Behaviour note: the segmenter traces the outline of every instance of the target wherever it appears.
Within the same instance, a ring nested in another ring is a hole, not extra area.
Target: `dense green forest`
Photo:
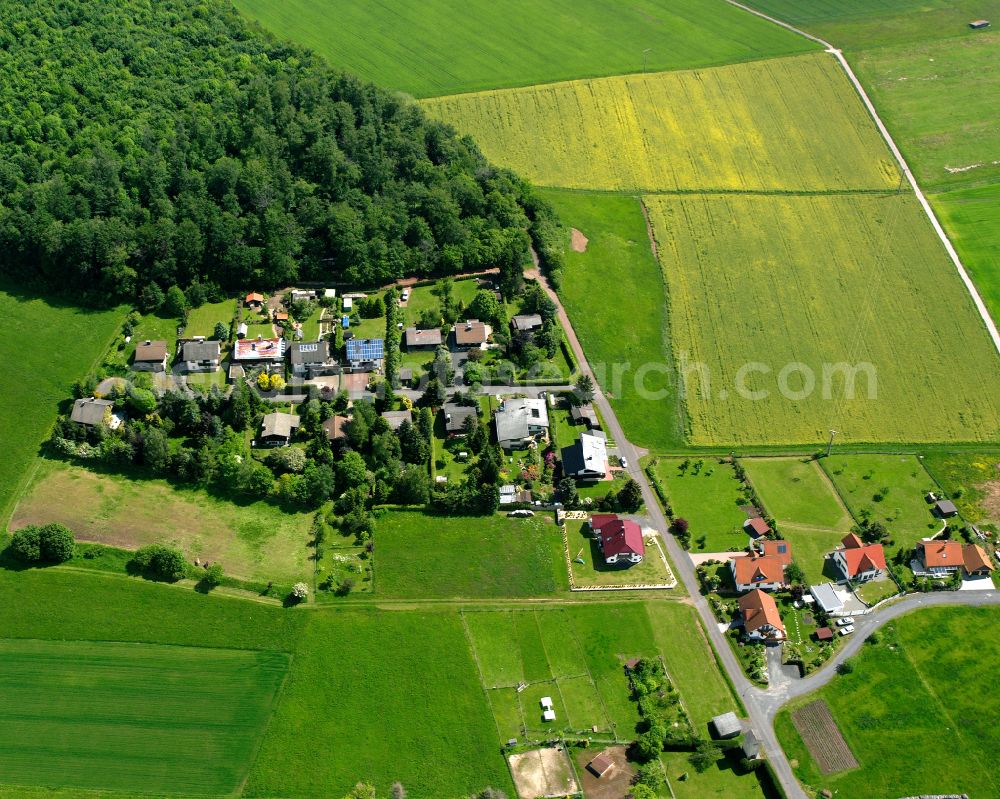
[[[335,70],[306,50],[277,41],[248,23],[224,0],[0,0],[0,250],[0,268],[20,280],[73,291],[79,299],[97,301],[139,298],[147,307],[155,305],[169,286],[233,289],[285,285],[297,279],[377,284],[406,275],[446,274],[498,266],[512,270],[527,261],[530,230],[544,257],[557,258],[551,212],[514,173],[489,166],[472,141],[427,118],[412,102]]]

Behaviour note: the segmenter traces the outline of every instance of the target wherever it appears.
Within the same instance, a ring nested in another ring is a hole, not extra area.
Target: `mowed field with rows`
[[[656,191],[703,190],[806,191],[895,188],[899,183],[898,168],[833,57],[823,53],[709,69],[597,79],[431,99],[423,103],[426,112],[473,136],[489,159],[512,168],[539,185],[580,189]]]
[[[226,794],[236,791],[244,779],[290,659],[282,653],[120,643],[1,640],[0,689],[4,698],[0,711],[0,783],[113,789],[138,793],[163,792]]]
[[[310,47],[334,65],[383,86],[423,97],[490,88],[518,86],[584,77],[639,72],[646,65],[651,71],[745,61],[818,49],[815,44],[718,0],[634,0],[624,5],[592,0],[509,0],[500,4],[489,0],[466,0],[459,6],[450,0],[427,0],[418,4],[395,0],[359,3],[348,0],[236,0],[235,4],[244,14],[278,35]]]
[[[671,338],[676,360],[704,366],[688,371],[685,383],[690,442],[703,445],[779,444],[822,441],[833,426],[845,442],[995,440],[1000,432],[1000,412],[994,398],[1000,387],[1000,360],[969,297],[914,198],[904,195],[766,197],[728,196],[646,197],[668,290]],[[822,371],[837,364],[870,364],[874,379],[858,374],[852,400],[842,373]]]

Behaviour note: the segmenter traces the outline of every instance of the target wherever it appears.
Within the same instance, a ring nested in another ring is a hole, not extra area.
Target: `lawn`
[[[263,0],[238,0],[236,7],[274,32],[314,49],[331,63],[383,86],[423,97],[496,87],[526,85],[578,77],[664,69],[742,61],[815,49],[814,44],[717,0],[673,0],[669,5],[653,0],[640,0],[626,7],[612,7],[594,0],[571,4],[560,0],[520,0],[500,6],[487,0],[469,0],[457,14],[454,3],[435,0],[416,6],[398,1],[356,4],[342,0],[290,0],[279,5]]]
[[[754,771],[746,775],[738,773],[740,752],[735,752],[732,756],[720,758],[716,764],[699,773],[690,764],[688,752],[680,751],[662,752],[660,758],[670,783],[673,799],[768,799],[775,794],[765,792]],[[681,775],[687,775],[685,779],[681,780]]]
[[[207,338],[214,338],[214,329],[216,324],[220,322],[225,326],[228,331],[236,311],[236,304],[234,300],[230,299],[215,303],[206,303],[189,311],[187,323],[184,334],[187,338],[198,336],[203,336]]]
[[[943,526],[931,513],[931,506],[925,502],[925,494],[936,487],[934,482],[924,469],[917,457],[912,455],[836,455],[823,459],[822,465],[856,516],[866,510],[871,512],[874,519],[885,524],[897,546],[912,546],[922,538],[931,536]],[[876,495],[884,497],[876,501]]]
[[[853,661],[853,673],[840,676],[818,692],[796,702],[791,709],[819,698],[824,699],[861,768],[823,776],[791,723],[788,708],[779,713],[776,726],[778,736],[800,779],[816,791],[827,788],[842,796],[862,796],[879,799],[935,793],[993,796],[1000,794],[1000,781],[989,765],[998,742],[997,731],[1000,727],[1000,700],[983,687],[981,666],[1000,657],[1000,643],[994,633],[999,611],[988,608],[942,608],[924,610],[905,616],[882,629],[878,645],[865,647]]]
[[[180,324],[180,320],[173,317],[162,316],[157,313],[143,315],[133,332],[131,340],[125,351],[127,364],[131,365],[133,355],[137,346],[147,340],[153,341],[158,340],[165,340],[168,360],[168,367],[172,366],[177,349],[177,329]]]
[[[538,185],[582,189],[664,191],[710,190],[811,191],[834,189],[886,189],[899,184],[899,170],[869,117],[864,112],[849,81],[831,55],[816,54],[700,70],[613,77],[437,98],[421,103],[428,113],[473,136],[487,157],[524,175]]]
[[[0,640],[0,656],[5,664],[1,681],[4,698],[0,721],[0,781],[9,784],[32,784],[42,779],[47,785],[124,791],[229,794],[239,789],[249,767],[290,660],[287,654],[124,643]]]
[[[593,536],[587,523],[567,521],[569,553],[574,581],[577,587],[621,586],[626,585],[661,585],[669,583],[672,579],[660,551],[655,544],[647,541],[645,557],[639,564],[609,565],[605,563],[596,540]],[[577,562],[578,557],[584,559],[584,563]]]
[[[954,501],[964,519],[973,524],[992,524],[1000,528],[1000,459],[1000,454],[987,455],[943,454],[925,454],[923,462],[926,468]]]
[[[808,584],[812,585],[831,580],[840,580],[843,576],[824,558],[841,544],[846,532],[836,532],[797,527],[793,524],[785,523],[780,525],[780,533],[791,544],[793,559],[803,570]]]
[[[156,541],[178,546],[189,558],[221,563],[227,574],[244,579],[291,582],[312,577],[313,570],[308,547],[312,516],[305,513],[287,513],[267,502],[235,503],[231,499],[215,497],[200,489],[176,489],[164,480],[136,479],[112,473],[104,473],[55,460],[42,461],[33,481],[11,517],[11,529],[37,523],[60,522],[73,529],[79,539],[131,549]]]
[[[745,548],[749,537],[742,527],[747,518],[740,506],[746,504],[740,483],[731,464],[718,462],[716,458],[696,459],[662,458],[656,463],[655,472],[675,515],[688,521],[693,551],[720,552]],[[698,540],[705,536],[704,546],[698,546]],[[681,468],[684,462],[689,462],[688,468]],[[700,461],[703,466],[695,468]]]
[[[995,440],[1000,424],[1000,407],[991,399],[1000,388],[1000,360],[965,289],[912,195],[850,196],[717,196],[647,198],[668,290],[673,349],[696,365],[684,379],[691,444],[732,446],[824,442],[831,427],[841,431],[837,442],[926,442]]]
[[[427,310],[434,310],[440,313],[441,305],[440,298],[434,292],[435,288],[439,285],[440,281],[430,285],[415,286],[410,289],[410,297],[402,310],[405,327],[417,326],[421,313]],[[479,288],[478,279],[453,280],[452,298],[466,307],[474,298]]]
[[[435,477],[440,476],[446,477],[449,483],[459,483],[464,479],[465,473],[472,457],[463,439],[448,439],[446,431],[446,424],[443,412],[439,412],[436,416],[434,422],[434,436],[432,440],[434,467],[433,473]],[[463,460],[458,459],[458,453],[465,451],[470,454]]]
[[[585,253],[567,248],[560,295],[597,379],[610,400],[629,438],[639,446],[663,450],[679,446],[682,442],[683,421],[681,407],[668,372],[670,367],[663,277],[652,254],[640,204],[634,197],[549,191],[542,195],[554,205],[564,223],[581,231],[589,240]]]
[[[1000,249],[1000,182],[989,186],[955,190],[931,196],[930,200],[949,237],[959,253],[963,264],[971,276],[994,321],[1000,320],[1000,271],[996,266],[996,254]]]
[[[294,796],[306,799],[344,795],[358,780],[371,781],[384,795],[393,781],[401,781],[413,799],[468,795],[490,785],[512,794],[509,777],[497,745],[495,728],[457,612],[355,612],[312,613],[300,640],[280,706],[272,720],[244,794],[248,797]]]
[[[6,380],[0,396],[0,439],[4,444],[4,457],[0,466],[0,528],[5,523],[20,493],[31,479],[39,447],[48,434],[58,412],[58,405],[70,396],[72,383],[94,368],[124,318],[124,310],[89,311],[25,295],[0,282],[0,330],[8,342],[16,341],[18,346],[6,346],[0,353],[0,368],[13,378]]]
[[[551,595],[567,587],[561,533],[548,516],[537,516],[527,519],[510,519],[501,515],[481,517],[455,517],[431,515],[415,512],[390,512],[378,521],[376,557],[376,591],[379,597],[531,597]]]
[[[814,527],[818,529],[847,532],[853,522],[848,511],[837,495],[828,478],[813,458],[743,458],[741,463],[768,512],[779,524],[786,522],[801,527]]]

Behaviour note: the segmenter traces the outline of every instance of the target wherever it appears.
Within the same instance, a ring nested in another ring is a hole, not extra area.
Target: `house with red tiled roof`
[[[631,520],[623,519],[613,514],[596,514],[590,518],[590,525],[597,538],[598,545],[607,564],[628,563],[632,564],[641,562],[644,558],[645,548],[640,526]]]
[[[760,641],[780,641],[785,639],[786,635],[785,628],[774,600],[770,595],[759,589],[755,589],[740,597],[738,601],[740,613],[743,620],[745,634],[750,639]]]
[[[920,576],[927,576],[935,578],[946,578],[960,570],[971,575],[990,574],[991,565],[988,557],[981,547],[975,544],[963,544],[957,541],[938,539],[926,539],[919,542],[916,547],[916,560],[914,573]]]
[[[751,543],[749,555],[745,557],[736,557],[729,560],[731,574],[737,591],[748,591],[756,588],[769,591],[784,589],[788,586],[785,576],[785,570],[791,563],[792,559],[790,543],[784,540],[763,539]]]
[[[884,551],[881,544],[865,544],[855,533],[850,533],[843,539],[842,546],[835,550],[830,558],[846,580],[857,582],[866,582],[874,579],[885,573],[887,569]]]
[[[977,544],[967,544],[963,546],[963,558],[964,568],[967,574],[972,575],[989,575],[992,571],[992,564],[986,552]]]

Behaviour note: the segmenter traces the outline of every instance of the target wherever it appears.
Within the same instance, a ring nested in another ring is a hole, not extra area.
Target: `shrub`
[[[308,597],[308,586],[302,582],[294,583],[291,593],[291,597],[297,602],[302,602]]]
[[[187,563],[182,553],[174,548],[159,544],[150,544],[137,550],[128,564],[130,569],[150,579],[174,582],[184,577],[187,569]]]
[[[75,550],[75,542],[72,532],[61,524],[53,523],[42,526],[30,525],[14,533],[10,546],[11,553],[19,560],[25,563],[61,563],[71,559]]]
[[[214,563],[206,569],[202,579],[202,581],[206,586],[213,587],[220,585],[224,576],[224,571],[220,563]]]
[[[29,526],[15,532],[10,545],[10,550],[17,559],[26,563],[36,563],[40,561],[41,557],[40,542],[38,528],[34,526]]]
[[[852,673],[854,671],[854,667],[851,661],[847,660],[839,664],[836,669],[838,674],[844,675]]]

